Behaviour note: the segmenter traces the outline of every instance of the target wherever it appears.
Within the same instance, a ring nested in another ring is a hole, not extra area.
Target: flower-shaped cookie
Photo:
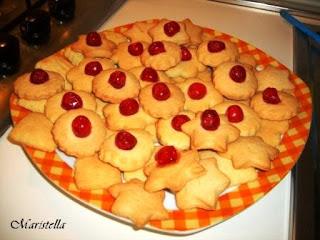
[[[109,40],[115,44],[115,45],[119,45],[119,44],[124,42],[128,42],[128,38],[121,33],[113,31],[106,30],[99,33],[103,35],[105,39]]]
[[[189,19],[185,19],[182,21],[185,25],[186,31],[190,38],[190,44],[193,45],[197,45],[201,43],[202,41],[201,36],[203,32],[203,31],[202,27],[199,26],[192,23],[193,22]]]
[[[123,33],[123,34],[131,40],[131,42],[136,42],[140,41],[148,43],[152,43],[152,39],[148,32],[150,28],[154,27],[155,23],[151,22],[135,22],[130,29],[129,29]]]
[[[171,82],[171,79],[162,71],[156,70],[151,67],[146,67],[140,66],[142,67],[138,67],[130,69],[129,71],[133,73],[139,81],[140,83],[141,88],[145,88],[144,87],[153,83],[160,82]]]

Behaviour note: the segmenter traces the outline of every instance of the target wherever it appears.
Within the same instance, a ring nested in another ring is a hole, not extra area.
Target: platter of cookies
[[[33,71],[22,75],[16,79],[10,102],[11,114],[14,126],[8,137],[11,142],[22,146],[35,168],[55,187],[77,202],[117,221],[130,225],[136,229],[144,229],[171,234],[189,234],[211,227],[243,211],[263,197],[284,178],[298,160],[307,140],[310,128],[312,109],[311,95],[307,85],[286,67],[262,51],[247,43],[230,35],[196,25],[190,20],[174,21],[166,19],[153,19],[129,24],[100,32],[92,32],[79,36],[77,41],[54,54],[36,63]]]

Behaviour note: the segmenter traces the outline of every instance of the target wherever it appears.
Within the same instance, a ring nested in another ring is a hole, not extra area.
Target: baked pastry
[[[128,98],[123,100],[119,103],[112,104],[108,104],[103,110],[104,115],[106,119],[107,127],[112,130],[133,129],[144,129],[150,124],[155,123],[156,119],[153,118],[144,112],[144,111],[137,100],[133,98]]]
[[[37,100],[29,100],[21,98],[19,98],[17,102],[18,105],[24,108],[33,112],[44,113],[45,105],[47,101],[47,99]]]
[[[115,44],[115,45],[119,45],[121,43],[127,42],[129,41],[128,38],[121,33],[113,31],[107,30],[105,30],[99,33],[102,34],[105,39],[109,40]]]
[[[274,88],[267,88],[262,92],[257,93],[251,100],[250,105],[258,114],[261,118],[269,120],[276,120],[280,121],[283,120],[287,120],[297,115],[298,111],[298,103],[297,99],[293,96],[287,93],[278,91]]]
[[[228,144],[227,152],[221,153],[217,153],[221,156],[232,160],[234,168],[245,168],[252,167],[257,168],[261,170],[266,170],[270,169],[271,165],[271,161],[275,159],[279,153],[277,149],[265,143],[260,137],[254,136],[248,137],[239,137],[235,142]]]
[[[239,63],[244,64],[245,64],[252,67],[254,69],[256,68],[257,62],[256,64],[256,59],[251,54],[245,53],[241,53],[239,56],[238,61]]]
[[[197,45],[201,43],[202,41],[201,37],[203,32],[203,31],[202,27],[199,26],[194,24],[190,19],[184,19],[182,22],[184,23],[186,30],[186,31],[190,38],[190,44],[193,45]]]
[[[96,154],[93,156],[85,157],[76,159],[74,170],[74,177],[76,185],[80,190],[89,190],[102,189],[106,189],[115,184],[121,183],[121,174],[119,170],[106,163],[101,162]]]
[[[190,38],[186,31],[184,23],[182,22],[171,21],[167,19],[163,19],[153,27],[149,29],[148,33],[152,38],[154,42],[157,41],[166,41],[173,42],[180,45],[189,43]]]
[[[173,84],[167,83],[159,82],[145,87],[140,91],[139,100],[145,112],[146,112],[155,118],[168,118],[178,113],[183,109],[185,98],[182,92],[178,87]]]
[[[125,42],[121,43],[120,43],[114,51],[111,57],[111,58],[115,64],[116,63],[119,67],[123,69],[128,70],[132,68],[142,66],[141,62],[140,57],[143,52],[148,46],[148,44],[144,42],[133,42],[131,43]]]
[[[131,40],[131,42],[136,42],[140,41],[148,43],[152,43],[152,39],[148,32],[150,28],[154,27],[155,23],[151,22],[136,22],[132,25],[131,29],[130,27],[127,31],[126,30],[123,34]]]
[[[162,41],[155,41],[150,44],[143,52],[141,56],[141,62],[142,62],[144,66],[153,68],[156,70],[167,70],[172,67],[176,66],[181,60],[181,53],[179,45],[176,44],[172,42]]]
[[[101,100],[102,99],[95,98],[96,100],[96,105],[97,105],[96,109],[96,113],[102,118],[104,118],[104,114],[103,111],[104,107],[108,105],[109,103],[106,102]]]
[[[184,82],[179,84],[179,86],[184,94],[186,100],[185,101],[184,109],[187,110],[191,111],[197,113],[195,112],[203,111],[209,108],[211,108],[220,103],[223,102],[223,97],[214,87],[212,83],[201,81],[200,79],[194,78],[190,78]]]
[[[204,71],[200,72],[199,71],[196,77],[197,78],[203,81],[212,83],[212,78],[213,72],[211,68],[207,67],[206,68]]]
[[[109,163],[122,171],[134,171],[142,168],[149,159],[152,153],[154,148],[152,138],[150,134],[143,130],[137,130],[124,130],[118,131],[114,134],[107,138],[104,142],[102,146],[99,154],[99,158],[103,161]]]
[[[132,73],[119,68],[115,70],[111,69],[103,71],[94,78],[93,83],[93,92],[95,96],[105,101],[113,103],[119,103],[123,100],[129,98],[134,98],[138,96],[140,88],[139,80],[135,77]]]
[[[110,211],[114,214],[131,220],[136,228],[141,228],[151,220],[163,220],[169,217],[167,210],[164,208],[163,203],[165,195],[163,191],[155,192],[151,193],[144,190],[144,184],[141,180],[134,179],[128,182],[117,184],[113,186],[109,189],[110,194],[115,198],[115,200]]]
[[[184,187],[186,183],[192,180],[205,174],[205,170],[199,162],[199,156],[197,152],[193,150],[185,151],[179,151],[172,146],[163,146],[158,149],[154,154],[153,158],[148,165],[144,167],[144,172],[148,177],[145,183],[145,189],[150,192],[155,192],[163,189],[167,189],[173,192],[179,191]]]
[[[162,71],[156,70],[151,67],[146,67],[140,66],[142,67],[138,67],[130,69],[129,71],[133,73],[139,81],[140,83],[141,88],[145,88],[144,87],[153,83],[160,82],[171,82],[171,79]]]
[[[147,178],[145,174],[144,173],[143,168],[133,171],[127,172],[123,172],[123,178],[125,182],[129,182],[130,180],[137,179],[143,182],[145,182]]]
[[[247,105],[245,104],[234,101],[226,101],[224,102],[219,104],[214,107],[215,110],[220,114],[225,114],[229,122],[240,130],[240,136],[251,136],[255,135],[260,128],[261,124],[261,120],[256,112]]]
[[[24,74],[16,79],[14,83],[14,93],[20,98],[28,100],[39,100],[46,99],[55,94],[62,91],[64,86],[64,81],[63,77],[59,74],[54,72],[46,71],[40,69],[36,69],[29,73]]]
[[[188,47],[181,46],[181,61],[175,66],[167,70],[166,73],[169,77],[174,78],[180,77],[185,78],[187,78],[196,77],[199,71],[200,72],[205,71],[206,67],[202,63],[198,61],[196,54],[196,49],[191,47],[187,48]]]
[[[55,122],[57,118],[67,111],[73,109],[83,108],[94,111],[96,110],[96,101],[94,97],[90,94],[86,92],[80,91],[64,91],[62,92],[57,94],[53,96],[48,99],[45,105],[45,115],[51,120],[49,121]]]
[[[228,122],[223,115],[219,115],[215,110],[208,109],[204,111],[197,113],[196,118],[186,123],[181,126],[183,132],[189,135],[191,140],[191,148],[199,150],[206,149],[211,149],[216,151],[223,152],[227,150],[227,144],[236,140],[240,136],[240,131],[235,127]]]
[[[83,54],[80,52],[76,52],[72,50],[70,45],[60,51],[63,56],[74,65],[76,66],[85,58]]]
[[[21,144],[40,150],[48,152],[52,152],[56,149],[56,145],[53,139],[51,132],[53,125],[43,114],[39,113],[30,113],[19,122],[19,123],[14,126],[9,135],[8,138],[15,143]]]
[[[113,69],[116,67],[113,62],[109,59],[103,58],[85,58],[85,59],[81,61],[78,65],[72,68],[67,74],[67,79],[72,85],[74,90],[78,90],[83,91],[90,93],[92,92],[92,82],[95,76],[99,74],[101,71],[109,69]]]
[[[230,41],[219,39],[215,39],[213,40],[207,41],[203,41],[199,46],[197,50],[197,52],[198,60],[201,62],[205,65],[212,67],[216,67],[222,63],[230,61],[234,61],[237,60],[239,53],[236,45]]]
[[[52,131],[54,139],[58,146],[60,150],[69,155],[77,157],[85,157],[94,155],[100,148],[104,139],[106,134],[106,129],[103,120],[93,111],[81,108],[79,109],[70,110],[60,116],[55,122]]]
[[[181,209],[202,208],[200,209],[212,210],[216,208],[216,204],[220,194],[229,186],[230,182],[229,178],[226,176],[218,169],[216,159],[212,158],[208,159],[202,159],[198,162],[205,168],[206,172],[204,175],[190,181],[175,195],[176,199],[177,206]]]
[[[255,76],[253,71],[246,65],[234,62],[225,62],[217,67],[214,72],[214,76],[213,79],[215,88],[224,96],[227,98],[235,100],[244,100],[248,99],[253,96],[256,92],[258,84]]]
[[[181,130],[181,126],[188,121],[189,121],[195,117],[194,113],[186,111],[182,112],[180,112],[180,113],[167,119],[159,119],[156,125],[157,136],[159,141],[162,145],[170,145],[175,147],[178,149],[182,150],[186,150],[190,148],[190,137]]]

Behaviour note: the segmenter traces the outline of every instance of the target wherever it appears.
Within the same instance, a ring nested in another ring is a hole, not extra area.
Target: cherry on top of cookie
[[[127,116],[133,115],[139,111],[139,103],[133,98],[128,98],[126,99],[121,101],[121,103],[119,105],[119,111],[122,115]]]
[[[90,120],[85,116],[84,115],[80,115],[73,119],[72,124],[72,130],[75,136],[79,137],[80,138],[84,138],[90,135],[92,127]]]
[[[137,144],[137,140],[135,136],[130,133],[130,132],[122,130],[123,131],[118,132],[115,137],[115,144],[119,149],[124,150],[129,150],[133,149],[136,145]]]
[[[101,63],[98,61],[92,61],[88,63],[87,63],[85,67],[85,74],[92,76],[95,76],[99,74],[103,69]]]
[[[277,104],[281,102],[280,98],[278,94],[278,92],[276,88],[271,88],[269,87],[264,90],[262,94],[264,102],[271,104]]]
[[[169,87],[164,83],[161,82],[154,84],[152,88],[152,94],[155,99],[159,101],[164,101],[168,99],[171,95],[171,93]]]
[[[215,53],[223,51],[226,47],[224,42],[217,40],[212,40],[208,42],[207,47],[208,51],[212,53]]]
[[[101,46],[102,44],[102,40],[100,34],[97,32],[89,32],[86,36],[86,41],[87,45],[94,47]]]
[[[30,75],[30,79],[29,79],[31,83],[36,84],[42,84],[48,81],[49,80],[49,76],[47,72],[41,69],[34,69],[31,73]]]
[[[185,123],[191,120],[187,115],[183,114],[179,114],[172,118],[171,123],[172,128],[173,128],[177,131],[182,131],[181,126]]]
[[[244,119],[244,115],[242,110],[240,106],[238,105],[232,105],[228,107],[226,111],[226,114],[229,122],[236,123],[240,122]]]
[[[203,98],[207,93],[207,89],[205,85],[199,82],[195,82],[191,84],[188,89],[188,95],[191,99],[195,100],[199,100]]]
[[[220,123],[220,118],[218,114],[215,110],[209,109],[208,109],[203,112],[202,111],[201,118],[201,126],[205,129],[209,131],[213,131],[217,129],[219,127]]]
[[[164,146],[160,148],[155,155],[155,159],[157,163],[157,166],[162,167],[172,164],[176,163],[179,159],[179,154],[175,147],[173,146]]]
[[[82,107],[83,106],[83,102],[80,96],[77,94],[73,92],[66,92],[63,96],[61,102],[61,107],[66,110],[77,109]]]
[[[143,81],[150,82],[157,82],[159,81],[159,77],[157,71],[154,69],[150,67],[145,67],[143,71],[142,71],[140,75],[140,79]]]
[[[113,72],[112,72],[109,77],[109,81],[108,79],[109,84],[113,86],[114,88],[119,89],[123,88],[125,86],[126,80],[126,74],[124,72],[117,70]]]
[[[143,50],[143,46],[141,42],[134,42],[136,43],[132,43],[128,45],[128,52],[133,56],[140,56],[143,52],[144,48]]]
[[[152,55],[156,55],[161,53],[166,52],[165,46],[164,46],[163,42],[159,41],[154,41],[156,42],[153,42],[149,45],[148,50],[149,54]]]
[[[171,21],[164,24],[163,30],[164,28],[164,32],[167,36],[172,37],[179,32],[180,32],[180,25],[175,21]]]

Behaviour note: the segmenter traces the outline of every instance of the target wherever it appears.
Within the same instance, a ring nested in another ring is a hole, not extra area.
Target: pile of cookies
[[[49,152],[59,149],[65,153],[76,158],[74,173],[75,183],[80,190],[107,189],[115,199],[111,210],[114,214],[130,219],[139,229],[151,220],[168,218],[168,213],[163,204],[165,191],[173,192],[179,209],[200,208],[214,211],[219,195],[229,187],[257,179],[258,171],[268,171],[272,166],[272,160],[277,157],[282,135],[289,129],[289,120],[298,113],[298,103],[293,93],[294,86],[289,79],[289,72],[270,66],[258,71],[255,57],[240,52],[235,43],[214,37],[187,19],[180,22],[163,19],[156,22],[137,22],[123,33],[111,31],[93,32],[80,36],[78,41],[55,54],[37,63],[34,70],[19,77],[14,84],[14,92],[18,99],[18,105],[32,111],[14,127],[9,136],[13,142]]]

